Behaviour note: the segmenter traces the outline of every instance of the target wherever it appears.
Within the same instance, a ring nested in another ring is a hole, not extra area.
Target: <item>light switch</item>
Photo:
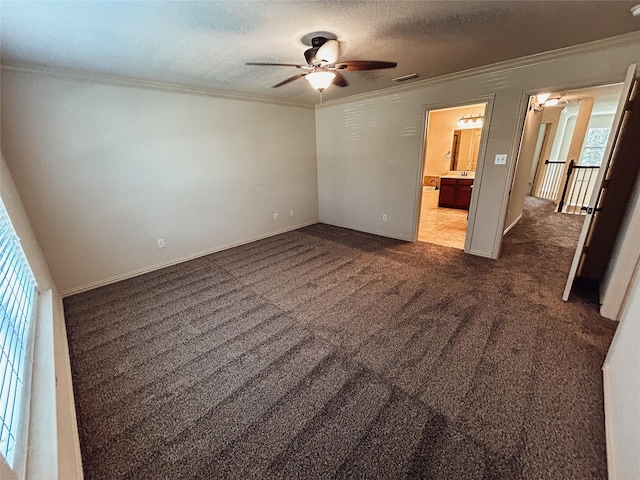
[[[507,154],[496,154],[494,163],[497,165],[502,165],[506,164],[507,156]]]

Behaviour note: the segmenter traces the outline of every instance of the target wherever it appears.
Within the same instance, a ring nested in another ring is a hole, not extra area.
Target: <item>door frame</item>
[[[532,97],[540,93],[548,91],[580,90],[600,86],[617,85],[624,84],[625,78],[620,79],[612,79],[600,83],[578,84],[570,84],[563,86],[551,86],[534,88],[522,91],[521,101],[517,118],[512,154],[515,156],[516,161],[512,162],[507,175],[508,180],[503,193],[503,200],[501,208],[501,219],[499,223],[499,228],[500,232],[495,237],[494,249],[495,255],[491,258],[499,258],[504,238],[504,224],[506,220],[509,196],[519,162],[518,158],[520,146],[523,137],[526,117]],[[628,70],[628,66],[625,70],[625,77]]]
[[[485,158],[495,94],[491,94],[461,100],[423,105],[422,124],[422,138],[419,161],[417,163],[417,178],[416,193],[414,197],[413,234],[413,243],[418,241],[420,209],[422,198],[425,159],[427,148],[427,134],[429,126],[429,112],[438,110],[458,108],[485,103],[484,118],[476,167],[470,205],[468,213],[468,223],[465,236],[464,252],[469,254],[477,210],[477,201],[480,191]]]
[[[496,259],[500,257],[504,234],[505,223],[507,215],[509,196],[518,165],[518,158],[520,146],[524,132],[526,116],[528,112],[528,108],[533,97],[540,93],[551,91],[563,91],[584,89],[601,86],[618,85],[624,83],[624,77],[621,79],[614,79],[604,80],[598,83],[569,83],[562,86],[554,86],[538,87],[522,91],[521,99],[515,125],[514,136],[514,140],[511,150],[511,154],[515,161],[510,163],[510,167],[507,174],[508,181],[505,186],[501,208],[501,217],[498,229],[500,232],[496,235],[494,245],[494,254],[491,258]]]
[[[549,123],[541,122],[540,129],[544,129],[542,141],[540,145],[540,149],[537,155],[534,154],[533,162],[532,167],[530,173],[529,179],[531,179],[530,188],[528,195],[532,195],[532,194],[535,189],[536,183],[539,179],[539,174],[541,170],[540,165],[540,161],[542,157],[548,143],[551,128]]]
[[[637,70],[637,63],[632,63],[627,70],[623,88],[608,139],[604,156],[589,203],[576,249],[573,258],[562,298],[563,301],[568,301],[575,279],[580,268],[588,239],[598,210],[604,189],[603,182],[608,173],[612,161],[614,160],[630,97],[633,93]]]

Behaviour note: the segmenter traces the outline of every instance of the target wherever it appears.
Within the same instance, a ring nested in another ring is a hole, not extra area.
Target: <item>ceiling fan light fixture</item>
[[[549,98],[551,94],[548,92],[542,92],[544,93],[539,93],[535,95],[535,99],[533,98],[532,97],[531,108],[533,108],[535,112],[540,112],[544,111],[545,103]]]
[[[558,105],[560,101],[560,98],[558,97],[555,97],[547,99],[544,103],[543,103],[545,107],[550,107]]]
[[[538,104],[545,104],[545,103],[549,98],[551,94],[547,92],[543,93],[540,93],[536,95]]]
[[[340,43],[335,35],[330,33],[320,32],[306,35],[302,39],[302,43],[312,46],[303,53],[307,64],[276,63],[270,62],[246,62],[247,65],[295,67],[303,71],[292,76],[276,84],[272,88],[277,88],[304,77],[316,91],[320,94],[332,84],[342,88],[349,86],[349,80],[340,72],[347,71],[363,71],[396,68],[397,62],[366,60],[350,60],[338,62],[340,54]],[[322,95],[319,100],[322,101]]]
[[[335,73],[330,71],[323,70],[321,71],[315,71],[306,75],[305,78],[311,85],[315,89],[319,92],[323,91],[330,86],[334,79],[336,75]]]

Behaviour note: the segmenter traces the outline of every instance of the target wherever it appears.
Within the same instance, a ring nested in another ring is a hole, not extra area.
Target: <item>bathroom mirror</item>
[[[454,130],[453,137],[453,141],[451,151],[451,166],[450,170],[461,171],[475,171],[477,162],[482,128],[476,128],[474,129],[464,129]]]

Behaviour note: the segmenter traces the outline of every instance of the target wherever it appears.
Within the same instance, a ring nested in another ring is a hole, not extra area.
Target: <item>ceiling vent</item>
[[[416,73],[412,73],[407,75],[394,78],[392,80],[396,82],[403,82],[414,79],[419,77],[420,76]]]

